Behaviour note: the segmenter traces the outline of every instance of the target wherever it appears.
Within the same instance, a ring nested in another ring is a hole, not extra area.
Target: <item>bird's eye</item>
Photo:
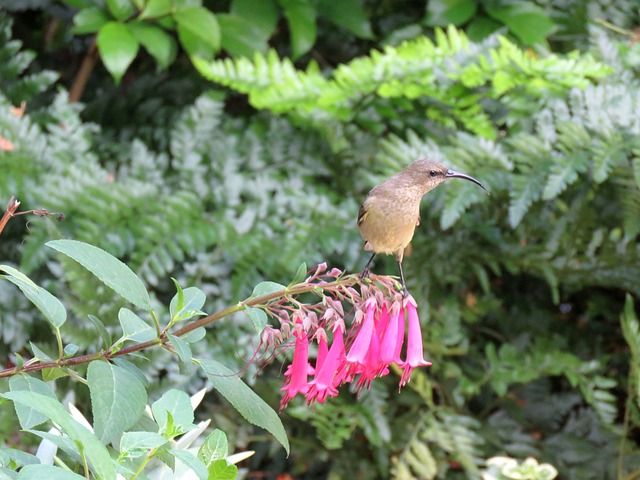
[[[430,170],[429,174],[430,174],[431,177],[435,177],[437,176],[437,172],[434,170]]]

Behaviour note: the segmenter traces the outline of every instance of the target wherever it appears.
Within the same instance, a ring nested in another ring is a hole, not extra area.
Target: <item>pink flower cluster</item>
[[[356,313],[351,330],[346,334],[339,302],[329,302],[323,316],[329,329],[333,335],[330,346],[327,332],[319,326],[313,333],[312,322],[307,322],[299,315],[292,324],[295,345],[292,364],[286,370],[280,409],[286,407],[290,400],[299,393],[306,396],[307,403],[324,402],[328,397],[337,396],[340,384],[356,382],[357,389],[369,386],[374,378],[387,375],[391,364],[396,363],[403,371],[399,385],[401,389],[410,379],[412,370],[417,367],[432,365],[423,358],[422,337],[416,302],[411,295],[401,298],[399,294],[391,301],[378,293],[356,303]],[[315,365],[309,362],[309,346],[316,339],[318,343]],[[407,340],[404,356],[405,331]]]

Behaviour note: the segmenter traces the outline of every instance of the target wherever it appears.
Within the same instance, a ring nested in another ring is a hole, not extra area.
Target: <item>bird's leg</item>
[[[402,259],[398,260],[398,264],[400,273],[402,288],[402,292],[404,297],[408,296],[408,292],[405,281],[402,266]]]
[[[363,279],[368,277],[370,273],[370,268],[373,260],[377,252],[373,252],[373,253],[369,259],[360,275],[360,278]]]

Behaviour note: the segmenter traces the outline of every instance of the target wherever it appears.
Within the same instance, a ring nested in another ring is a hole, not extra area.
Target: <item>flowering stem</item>
[[[255,297],[251,297],[234,305],[190,323],[173,332],[173,336],[182,336],[198,328],[207,326],[215,322],[249,307],[253,307],[269,303],[277,299],[311,292],[319,289],[325,290],[354,285],[358,280],[357,275],[347,275],[332,282],[316,283],[304,282],[290,286],[282,290]],[[48,368],[63,368],[87,363],[101,358],[109,359],[137,352],[158,345],[165,344],[168,340],[166,333],[162,333],[154,339],[125,347],[116,351],[112,347],[93,353],[70,358],[41,362],[0,370],[0,378],[9,377],[17,374],[38,371]]]

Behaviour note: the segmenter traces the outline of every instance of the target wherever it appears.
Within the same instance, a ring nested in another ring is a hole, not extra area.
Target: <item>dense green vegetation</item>
[[[22,208],[64,213],[65,218],[14,217],[0,234],[0,263],[16,268],[63,301],[69,319],[59,330],[67,357],[95,352],[122,335],[122,307],[134,308],[70,258],[58,254],[44,243],[61,238],[91,243],[119,258],[140,277],[151,294],[149,306],[162,315],[176,319],[174,277],[190,298],[200,298],[195,286],[207,296],[201,309],[209,314],[237,304],[265,280],[288,285],[302,262],[358,273],[367,259],[355,224],[359,204],[370,187],[419,158],[432,158],[475,177],[492,193],[452,181],[429,193],[421,211],[421,223],[403,263],[410,292],[419,304],[430,368],[418,369],[400,395],[397,371],[357,395],[343,387],[340,397],[309,408],[296,399],[279,414],[290,441],[290,456],[275,439],[247,422],[225,401],[215,373],[244,371],[243,379],[274,409],[279,403],[284,360],[250,362],[260,341],[252,319],[242,312],[213,326],[185,347],[196,358],[208,361],[205,371],[160,347],[111,372],[144,372],[149,401],[188,405],[187,396],[214,382],[215,389],[202,402],[195,417],[210,418],[231,452],[251,449],[257,453],[238,465],[250,478],[273,478],[284,471],[297,478],[546,478],[546,468],[533,466],[527,477],[485,463],[498,455],[553,465],[563,480],[634,479],[640,476],[640,327],[635,312],[640,294],[640,8],[635,0],[431,0],[401,3],[375,0],[0,0],[0,202],[22,201]],[[0,282],[0,356],[6,369],[20,363],[20,358],[55,358],[58,345],[41,314],[8,280]],[[35,452],[41,437],[20,431],[21,424],[9,399],[0,400],[0,479],[26,461],[17,451]],[[18,387],[44,395],[34,378],[47,380],[56,397],[73,402],[88,418],[93,418],[88,388],[76,378],[48,372],[0,380],[0,392]],[[374,271],[396,274],[393,258],[377,258]],[[77,370],[78,377],[105,375],[92,363]],[[68,465],[82,465],[77,458],[64,458]]]

